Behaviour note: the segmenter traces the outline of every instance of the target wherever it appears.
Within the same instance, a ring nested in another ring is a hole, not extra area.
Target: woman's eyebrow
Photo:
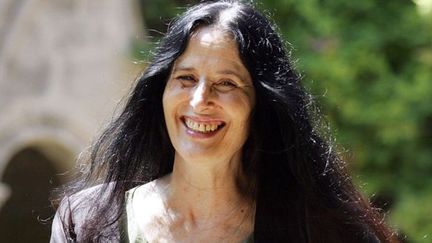
[[[185,67],[180,65],[175,67],[174,66],[173,72],[182,71],[187,71],[192,72],[196,71],[196,69],[192,67]]]
[[[238,74],[239,73],[235,71],[230,69],[222,69],[224,70],[219,70],[215,73],[229,75],[242,76]]]

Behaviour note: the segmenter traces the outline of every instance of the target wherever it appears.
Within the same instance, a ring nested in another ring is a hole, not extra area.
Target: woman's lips
[[[186,129],[187,133],[193,137],[200,138],[207,138],[212,137],[218,132],[225,126],[225,122],[221,120],[217,119],[206,118],[200,117],[196,117],[182,116],[181,119]]]

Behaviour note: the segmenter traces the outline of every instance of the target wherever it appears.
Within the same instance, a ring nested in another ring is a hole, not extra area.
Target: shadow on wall
[[[44,223],[44,221],[52,216],[54,212],[50,205],[49,198],[52,189],[59,186],[60,182],[57,176],[58,172],[53,161],[37,150],[32,148],[26,148],[17,153],[9,162],[3,174],[2,182],[6,184],[10,187],[11,193],[9,198],[1,209],[0,214],[0,234],[1,242],[5,243],[14,242],[49,242],[51,221]]]

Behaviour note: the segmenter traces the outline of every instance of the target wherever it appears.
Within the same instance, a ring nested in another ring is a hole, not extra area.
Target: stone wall
[[[139,18],[135,1],[113,0],[0,0],[0,179],[4,176],[11,160],[22,151],[30,148],[39,152],[48,158],[59,173],[73,167],[76,157],[90,142],[105,123],[112,117],[114,109],[123,96],[128,92],[132,82],[141,67],[134,64],[130,57],[130,44],[134,38],[140,38],[140,29]],[[0,183],[0,206],[14,193],[6,183]]]

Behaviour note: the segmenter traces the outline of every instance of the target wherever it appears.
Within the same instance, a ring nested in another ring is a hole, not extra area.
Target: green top
[[[144,233],[139,226],[139,223],[135,216],[140,213],[136,211],[142,210],[142,207],[134,207],[134,205],[142,205],[142,197],[136,196],[138,197],[134,197],[136,190],[139,187],[135,187],[126,192],[125,197],[125,211],[126,219],[124,220],[126,237],[125,242],[142,243],[149,243],[145,238],[145,234]],[[252,243],[254,242],[252,233],[248,238],[240,243]]]

